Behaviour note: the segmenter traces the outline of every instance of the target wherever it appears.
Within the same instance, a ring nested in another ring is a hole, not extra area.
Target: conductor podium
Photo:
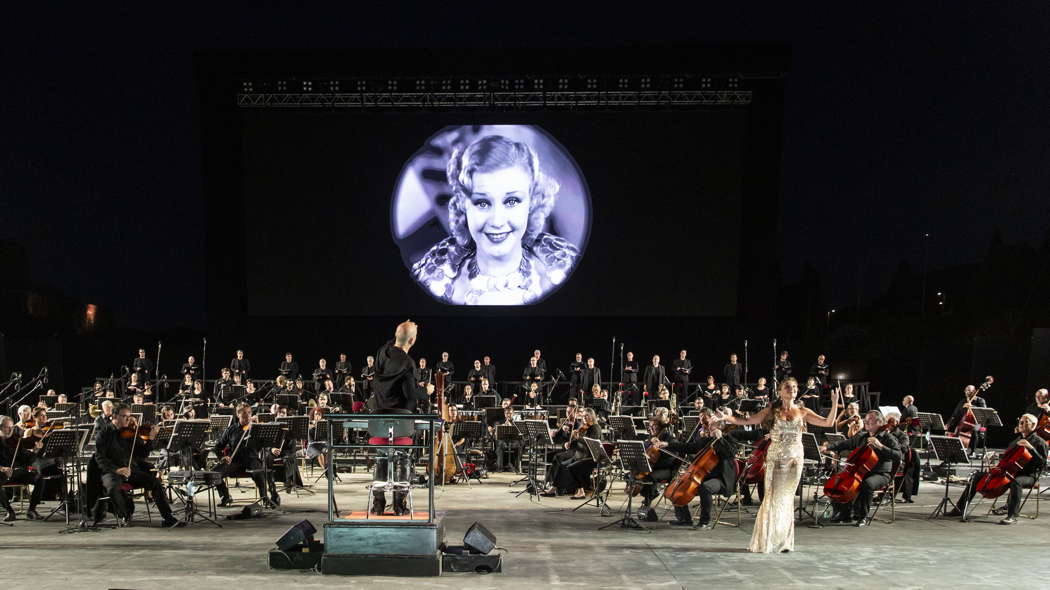
[[[434,461],[428,461],[428,474],[425,490],[428,499],[426,511],[412,508],[408,514],[378,516],[369,514],[367,506],[360,506],[361,496],[356,493],[341,505],[334,492],[334,477],[328,477],[328,520],[324,525],[324,549],[319,568],[322,574],[421,576],[439,576],[442,570],[441,548],[444,542],[444,514],[436,512],[434,504]],[[330,457],[335,449],[385,449],[392,453],[409,453],[417,460],[420,455],[431,456],[435,434],[441,419],[435,415],[330,415],[330,419],[343,421],[345,430],[366,431],[369,437],[384,439],[385,444],[330,444],[327,451],[329,455],[328,469],[332,470],[335,464]],[[412,438],[412,445],[395,444],[395,439],[408,437]],[[361,437],[345,436],[342,440],[353,441]],[[411,492],[423,492],[424,488],[419,486]],[[411,506],[422,503],[417,499]]]

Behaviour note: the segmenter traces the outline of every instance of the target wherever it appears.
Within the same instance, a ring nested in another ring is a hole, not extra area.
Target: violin
[[[25,431],[23,438],[25,438],[27,442],[27,446],[32,446],[46,438],[52,431],[65,428],[67,423],[55,423],[53,424],[46,424],[41,427],[33,427]]]

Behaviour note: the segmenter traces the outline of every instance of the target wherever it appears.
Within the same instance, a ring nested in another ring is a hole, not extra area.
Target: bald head
[[[395,345],[406,350],[414,345],[417,336],[418,328],[416,324],[410,320],[406,320],[397,326],[395,333]]]

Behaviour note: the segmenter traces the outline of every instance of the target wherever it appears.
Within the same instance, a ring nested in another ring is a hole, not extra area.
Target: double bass
[[[966,412],[960,419],[954,431],[946,433],[949,437],[959,438],[963,445],[964,449],[969,449],[972,438],[978,426],[976,418],[971,409],[970,405],[975,397],[980,393],[985,391],[990,388],[995,379],[991,376],[988,376],[985,382],[975,390],[973,394],[966,397]]]

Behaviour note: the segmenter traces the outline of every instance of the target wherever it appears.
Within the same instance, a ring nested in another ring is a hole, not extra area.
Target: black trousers
[[[1010,517],[1016,517],[1019,511],[1023,494],[1025,488],[1033,486],[1036,480],[1031,476],[1025,475],[1017,475],[1009,486],[1006,506]],[[958,507],[960,511],[964,511],[977,493],[976,484],[987,472],[979,472],[975,473],[970,485],[967,486],[959,500]]]
[[[650,485],[643,485],[641,492],[647,506],[650,502],[656,497],[660,487],[656,484],[667,482],[673,477],[675,473],[673,468],[668,467],[666,468],[660,468],[656,469],[647,476],[644,480]]]
[[[6,478],[0,477],[0,484],[6,485],[11,484],[33,485],[29,509],[34,509],[39,504],[43,491],[42,482],[38,482],[38,472],[31,472],[24,468],[19,467],[14,469],[10,477]],[[0,506],[6,511],[12,511],[13,509],[7,496],[7,490],[0,490]]]
[[[920,471],[921,467],[918,460],[914,459],[911,464],[907,466],[903,473],[903,478],[900,487],[904,500],[910,500],[917,491],[920,479]]]
[[[871,473],[865,478],[860,487],[859,493],[851,503],[835,504],[835,512],[841,515],[852,514],[853,520],[859,520],[866,517],[870,510],[871,504],[875,491],[884,487],[890,481],[891,475],[883,473]]]
[[[141,488],[149,492],[157,506],[160,513],[164,519],[172,519],[172,512],[163,487],[160,481],[153,472],[142,470],[136,467],[132,471],[130,476],[126,478],[116,473],[104,473],[101,478],[104,495],[108,496],[116,514],[125,518],[129,518],[133,511],[133,507],[129,503],[128,499],[120,489],[122,484],[127,483],[136,488]]]
[[[268,490],[272,499],[277,500],[278,495],[272,471],[268,472],[269,478],[265,477],[262,471],[263,466],[261,461],[254,457],[245,459],[243,463],[236,461],[227,464],[222,462],[219,469],[223,474],[223,478],[216,487],[222,500],[230,497],[228,486],[224,479],[228,477],[235,477],[247,472],[250,476],[258,490],[259,498],[266,499]]]
[[[710,477],[702,482],[698,490],[698,498],[700,499],[701,511],[700,520],[702,524],[708,523],[710,519],[713,502],[713,495],[720,493],[727,493],[728,489],[722,480],[714,477]],[[692,522],[691,512],[688,506],[676,506],[675,509],[676,518],[681,522]]]
[[[496,470],[502,470],[505,465],[514,467],[516,471],[519,464],[522,447],[522,440],[497,440],[495,443],[495,450],[497,462]],[[505,454],[507,458],[506,463],[504,459]]]

